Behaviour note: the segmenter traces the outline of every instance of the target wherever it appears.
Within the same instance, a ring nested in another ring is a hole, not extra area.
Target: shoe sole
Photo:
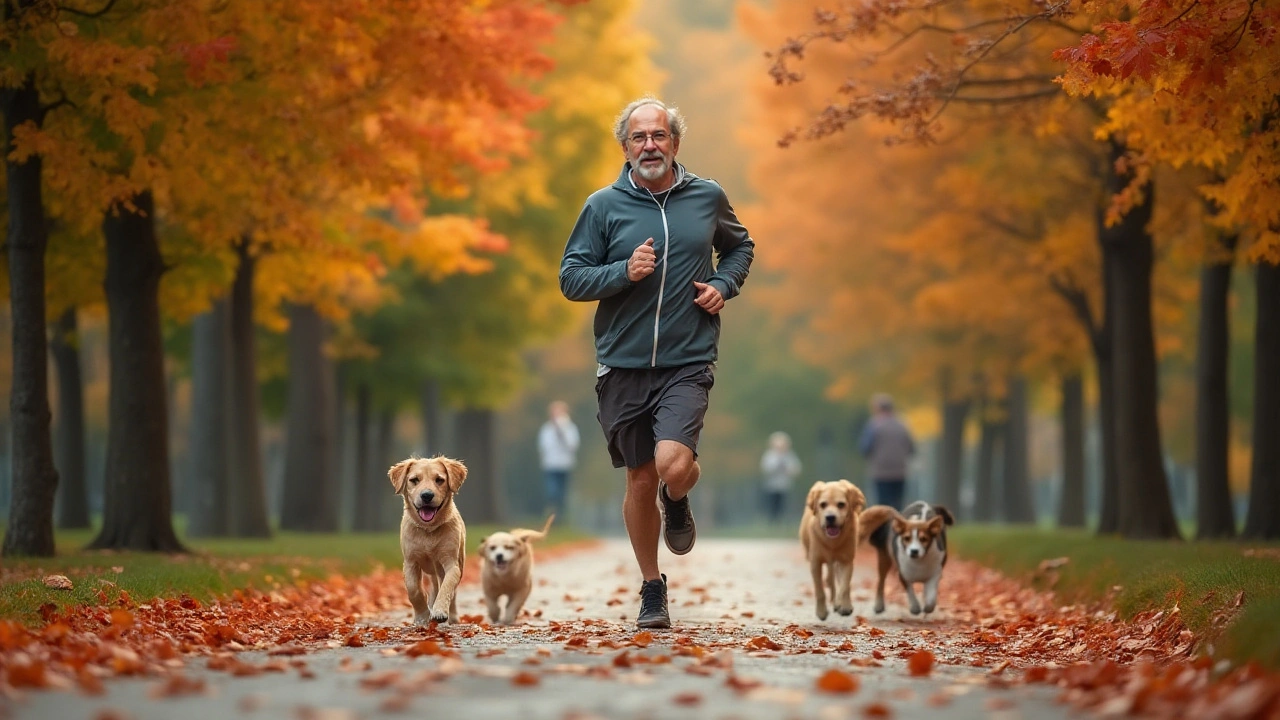
[[[637,621],[637,627],[643,629],[671,629],[671,623],[669,619],[666,620],[661,620]]]

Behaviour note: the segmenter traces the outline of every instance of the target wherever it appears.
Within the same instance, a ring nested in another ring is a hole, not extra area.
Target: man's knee
[[[659,479],[659,473],[655,462],[650,462],[637,468],[629,468],[626,473],[626,478],[629,491],[641,493],[649,492],[656,493]]]
[[[696,472],[696,463],[692,450],[685,445],[675,441],[660,441],[656,459],[658,475],[668,482],[683,482],[692,474]]]

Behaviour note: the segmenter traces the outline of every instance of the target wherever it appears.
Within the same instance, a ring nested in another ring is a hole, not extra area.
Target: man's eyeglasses
[[[670,133],[660,130],[650,134],[637,132],[630,135],[628,138],[630,145],[637,147],[644,147],[651,138],[656,145],[664,145],[671,137]]]

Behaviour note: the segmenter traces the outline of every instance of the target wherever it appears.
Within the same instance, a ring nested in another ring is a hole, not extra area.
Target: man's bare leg
[[[628,468],[626,474],[626,486],[623,508],[624,523],[644,580],[657,580],[660,576],[658,561],[658,545],[661,531],[659,511],[656,504],[659,476],[656,461],[651,461],[635,469]]]
[[[657,442],[656,455],[657,474],[667,486],[669,499],[676,500],[683,499],[696,484],[700,476],[700,467],[694,458],[693,451],[687,446],[677,441],[669,440],[661,440]]]

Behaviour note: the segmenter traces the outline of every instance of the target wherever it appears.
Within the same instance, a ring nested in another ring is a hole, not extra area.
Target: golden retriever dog
[[[497,532],[483,539],[479,547],[481,562],[481,583],[490,621],[495,623],[510,624],[516,620],[533,587],[533,574],[534,560],[532,548],[532,541],[544,539],[555,517],[552,513],[547,519],[541,531],[519,528],[506,532]],[[500,612],[499,600],[506,596],[505,609]]]
[[[457,623],[456,590],[461,579],[465,560],[465,524],[453,501],[468,473],[463,462],[441,456],[429,458],[409,458],[391,466],[388,475],[395,492],[403,497],[405,508],[401,523],[400,539],[405,587],[414,610],[414,622],[419,625],[447,621]],[[422,583],[424,576],[431,579],[430,595],[424,594]]]
[[[828,597],[838,615],[852,615],[851,581],[858,540],[858,515],[867,503],[861,490],[845,479],[828,482],[816,481],[808,493],[799,531],[799,536],[810,565],[814,586],[817,618],[824,621],[828,615]],[[825,588],[823,574],[824,565],[826,569]]]

